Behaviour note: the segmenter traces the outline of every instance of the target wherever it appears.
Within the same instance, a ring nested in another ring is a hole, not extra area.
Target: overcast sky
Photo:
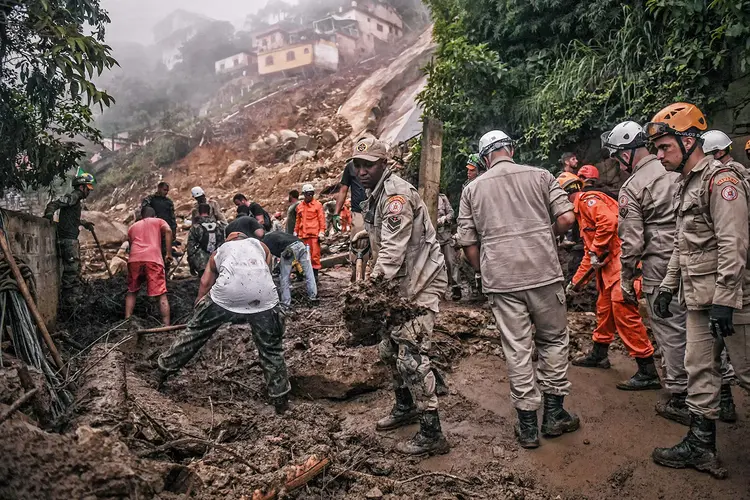
[[[137,42],[147,45],[153,42],[151,28],[159,21],[174,10],[181,9],[202,14],[215,19],[230,21],[237,27],[241,27],[242,23],[247,15],[264,5],[267,0],[101,0],[101,4],[109,13],[112,22],[107,31],[107,38],[108,42],[127,41]]]

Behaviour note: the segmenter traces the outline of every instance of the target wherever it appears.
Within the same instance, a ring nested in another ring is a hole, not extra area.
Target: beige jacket
[[[206,203],[211,207],[210,213],[209,215],[215,218],[216,221],[226,223],[226,218],[221,209],[217,201],[212,199],[207,199]],[[199,215],[198,208],[200,204],[197,202],[194,208],[191,213],[191,219],[193,219]]]
[[[451,230],[451,225],[454,219],[454,211],[447,196],[441,193],[438,199],[438,211],[437,215],[438,221],[437,236],[438,242],[442,245],[450,241],[452,235]],[[441,219],[444,218],[443,224],[441,224]]]
[[[400,280],[404,295],[417,303],[438,313],[438,301],[447,288],[447,276],[445,263],[426,206],[413,186],[387,169],[378,184],[363,205],[363,212],[372,247],[377,256],[377,260],[373,268],[372,277],[382,275],[386,278]]]
[[[659,288],[675,293],[681,286],[681,298],[689,310],[704,310],[715,304],[739,309],[750,303],[750,274],[746,268],[749,247],[747,182],[742,174],[710,157],[706,157],[698,163],[681,183],[678,195],[677,229],[674,248],[665,277]]]
[[[558,217],[564,213],[573,211],[573,206],[555,178],[548,171],[534,167],[516,164],[512,161],[502,160],[494,163],[490,169],[482,175],[481,182],[471,182],[463,190],[460,205],[457,237],[459,245],[464,247],[480,243],[480,263],[483,291],[490,293],[507,293],[540,287],[564,280],[557,252],[556,238],[552,226]]]
[[[663,280],[674,246],[674,236],[676,228],[676,196],[679,186],[680,174],[667,171],[655,155],[648,155],[635,165],[633,172],[620,189],[618,202],[619,206],[618,233],[621,240],[621,254],[620,258],[622,266],[621,277],[623,282],[632,282],[637,276],[637,265],[642,263],[643,287],[645,293],[653,293]]]

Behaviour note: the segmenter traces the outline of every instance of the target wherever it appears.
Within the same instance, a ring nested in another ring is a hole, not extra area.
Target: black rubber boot
[[[419,417],[419,413],[413,399],[411,394],[407,388],[400,388],[395,390],[396,402],[391,412],[388,416],[381,419],[377,422],[376,427],[377,431],[382,431],[389,430],[416,423]]]
[[[319,284],[319,270],[317,269],[313,269],[314,278],[317,285],[318,282]]]
[[[638,365],[638,371],[628,380],[619,383],[615,386],[621,390],[632,391],[655,390],[661,390],[661,385],[660,380],[655,366],[653,356],[645,358],[635,358]]]
[[[515,434],[521,447],[528,449],[534,449],[540,446],[538,424],[536,411],[517,409],[518,421],[514,428]]]
[[[460,286],[453,286],[452,289],[451,299],[454,301],[460,301],[462,297],[462,291]]]
[[[703,472],[707,472],[717,479],[725,479],[728,475],[727,470],[722,467],[719,461],[716,449],[716,422],[691,413],[690,430],[685,438],[678,444],[670,448],[656,448],[652,454],[653,461],[660,465],[675,468],[693,468]]]
[[[564,396],[551,394],[544,394],[544,409],[542,425],[542,435],[545,437],[555,437],[578,430],[580,426],[580,420],[577,415],[569,413],[563,408]]]
[[[721,387],[720,397],[721,396],[719,412],[719,420],[728,423],[736,422],[737,418],[736,409],[733,399],[731,389],[731,385],[727,384],[723,384]]]
[[[680,393],[673,393],[667,401],[661,401],[656,404],[656,410],[659,415],[665,418],[679,423],[688,426],[690,425],[690,413],[686,404],[687,392],[682,392]]]
[[[440,422],[437,410],[423,412],[420,418],[420,429],[413,438],[405,442],[401,442],[396,445],[396,450],[402,454],[411,455],[425,455],[444,454],[450,452],[450,447],[441,430]]]
[[[572,362],[573,366],[590,367],[596,367],[606,369],[610,368],[611,366],[608,356],[608,344],[594,342],[592,350],[587,355],[576,358]]]
[[[271,400],[277,415],[283,415],[289,408],[289,402],[288,397],[285,393],[285,395],[273,398]]]

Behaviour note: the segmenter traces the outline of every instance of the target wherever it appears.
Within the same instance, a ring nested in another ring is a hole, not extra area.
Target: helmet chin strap
[[[627,162],[623,159],[619,152],[615,154],[616,159],[622,163],[626,165],[625,171],[629,173],[633,172],[632,171],[632,166],[634,157],[634,153],[635,149],[631,149],[626,151],[630,151],[630,157]]]
[[[679,166],[674,170],[681,174],[689,158],[695,150],[698,145],[698,141],[696,139],[693,144],[688,151],[686,150],[683,142],[680,138],[676,136],[675,138],[679,146],[683,156],[682,161]]]

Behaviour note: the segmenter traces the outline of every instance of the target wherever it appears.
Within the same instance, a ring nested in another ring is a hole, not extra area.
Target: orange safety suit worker
[[[313,199],[310,203],[301,200],[297,206],[296,213],[297,213],[294,233],[309,247],[311,260],[313,269],[321,269],[321,253],[319,239],[320,233],[325,233],[326,229],[326,219],[323,206],[318,200]]]
[[[574,199],[574,212],[580,228],[580,234],[584,243],[585,255],[572,281],[575,286],[583,286],[581,282],[591,266],[591,251],[600,259],[608,253],[603,266],[596,273],[598,296],[596,307],[597,326],[593,333],[594,342],[608,344],[614,341],[616,330],[633,358],[646,358],[653,355],[654,349],[649,339],[637,305],[625,302],[620,285],[621,265],[620,259],[621,249],[621,242],[618,236],[618,205],[616,201],[600,191],[576,192]],[[640,296],[640,278],[636,283],[636,291]]]
[[[342,231],[350,231],[352,226],[352,214],[349,200],[347,200],[341,210],[340,215],[340,219],[341,227]]]

